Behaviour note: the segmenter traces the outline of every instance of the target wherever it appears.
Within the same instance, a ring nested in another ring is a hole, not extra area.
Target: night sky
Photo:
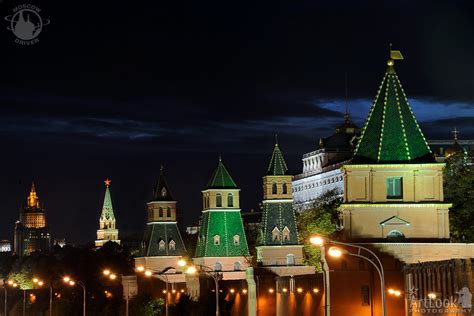
[[[345,77],[347,72],[349,111],[358,125],[362,126],[385,70],[390,42],[403,53],[405,60],[396,63],[396,69],[417,118],[428,139],[451,139],[454,126],[460,129],[460,139],[474,139],[474,1],[323,1],[307,1],[234,1],[156,1],[152,4],[128,2],[32,2],[42,9],[41,16],[51,20],[39,36],[40,42],[32,47],[17,45],[5,19],[0,30],[1,51],[0,106],[1,173],[0,180],[0,238],[12,239],[14,223],[29,191],[30,182],[34,177],[40,199],[45,205],[53,237],[65,237],[71,244],[94,241],[103,199],[105,178],[110,177],[114,208],[121,237],[142,230],[146,219],[145,207],[162,164],[186,225],[198,220],[201,210],[201,192],[217,163],[219,154],[240,188],[242,210],[254,209],[262,198],[261,181],[270,158],[276,132],[290,171],[294,174],[301,172],[301,155],[317,148],[319,137],[327,137],[341,120],[344,111]],[[4,0],[0,5],[2,17],[11,14],[16,2]]]

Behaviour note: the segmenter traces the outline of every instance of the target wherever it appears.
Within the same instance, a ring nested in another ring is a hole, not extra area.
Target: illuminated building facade
[[[97,239],[95,242],[95,247],[102,247],[106,242],[111,241],[120,244],[118,228],[117,230],[116,225],[116,221],[113,209],[110,191],[109,189],[111,181],[107,178],[104,182],[106,187],[106,190],[101,215],[99,221],[99,230],[97,230]]]
[[[45,209],[40,204],[39,198],[36,192],[35,185],[36,184],[32,183],[30,193],[27,199],[26,207],[22,208],[20,212],[20,219],[15,223],[14,236],[14,252],[19,256],[29,255],[34,252],[46,252],[50,250],[50,234],[47,225],[45,213]]]
[[[348,112],[346,111],[343,124],[337,127],[332,135],[326,138],[321,138],[319,142],[319,149],[303,155],[303,169],[301,174],[294,176],[292,193],[296,209],[299,211],[312,206],[312,204],[326,192],[334,190],[338,195],[342,197],[344,189],[343,174],[341,168],[343,164],[349,163],[356,145],[356,139],[360,129],[353,123]]]

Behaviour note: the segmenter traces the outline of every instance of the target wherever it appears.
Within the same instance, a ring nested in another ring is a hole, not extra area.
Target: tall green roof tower
[[[257,260],[265,266],[292,266],[296,264],[302,264],[302,246],[298,246],[298,236],[292,194],[292,176],[290,175],[278,143],[276,143],[274,147],[272,156],[266,174],[263,178],[263,210],[261,234],[257,251]]]
[[[240,211],[239,198],[240,191],[225,167],[221,159],[219,159],[218,165],[210,180],[202,192],[203,198],[203,207],[200,231],[198,237],[195,259],[195,263],[209,266],[215,270],[230,271],[240,271],[247,267],[247,261],[245,257],[249,255],[249,251]]]
[[[153,191],[152,199],[147,204],[148,218],[139,258],[134,259],[136,264],[154,270],[161,270],[169,266],[175,266],[179,258],[186,255],[186,249],[184,243],[177,225],[177,201],[174,199],[165,177],[164,168],[161,167],[158,179]]]
[[[343,166],[344,180],[344,201],[339,208],[342,235],[345,240],[357,242],[434,242],[449,240],[449,208],[451,204],[444,202],[443,183],[443,172],[444,164],[435,162],[430,149],[411,109],[406,96],[394,68],[395,61],[403,59],[400,51],[391,50],[385,74],[367,118],[361,137],[356,148],[352,162]]]
[[[120,240],[118,238],[118,229],[116,229],[116,220],[114,214],[112,203],[111,196],[109,188],[110,186],[111,180],[107,179],[104,181],[106,188],[101,215],[99,221],[99,230],[97,230],[97,239],[95,242],[96,247],[100,247],[104,245],[107,241],[112,241],[120,244]]]
[[[404,59],[399,51],[391,51],[391,57],[387,63],[387,69],[380,85],[363,130],[354,154],[354,163],[414,163],[435,162],[429,146],[417,122],[406,95],[399,80],[394,68],[394,60],[399,59]]]

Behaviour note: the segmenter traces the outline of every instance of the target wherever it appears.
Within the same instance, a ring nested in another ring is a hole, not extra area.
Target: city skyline
[[[3,62],[4,79],[0,84],[0,135],[3,141],[3,154],[0,159],[5,171],[0,183],[0,206],[5,218],[0,224],[1,238],[12,239],[14,224],[33,178],[45,207],[53,238],[65,237],[69,243],[93,242],[102,203],[103,179],[109,176],[118,226],[123,237],[132,232],[141,234],[146,218],[146,207],[162,165],[178,202],[179,213],[186,219],[179,225],[189,225],[199,217],[201,210],[201,193],[220,155],[242,191],[242,211],[255,208],[261,200],[261,178],[265,173],[274,143],[274,134],[279,134],[279,141],[291,174],[301,173],[301,155],[316,149],[320,137],[326,137],[342,122],[346,104],[345,77],[347,72],[347,102],[350,114],[358,126],[362,127],[384,72],[390,41],[406,58],[397,64],[397,71],[422,130],[428,139],[452,139],[452,130],[457,127],[460,139],[474,139],[474,116],[471,53],[474,49],[471,37],[474,26],[470,18],[474,10],[468,1],[453,4],[440,2],[427,6],[422,3],[405,3],[367,8],[355,6],[347,0],[331,4],[273,5],[256,4],[251,11],[244,7],[233,10],[209,4],[191,5],[183,8],[170,4],[126,9],[99,4],[92,10],[77,7],[64,16],[61,5],[41,4],[42,13],[52,21],[41,35],[41,41],[33,47],[19,46],[4,35],[6,58]]]

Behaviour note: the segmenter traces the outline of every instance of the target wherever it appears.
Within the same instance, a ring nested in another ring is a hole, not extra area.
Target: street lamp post
[[[5,285],[5,283],[3,287],[4,289],[4,312],[5,316],[7,316],[7,299],[8,301],[7,296],[8,298],[7,293],[7,289]]]
[[[49,316],[52,316],[52,312],[53,292],[52,282],[50,282],[49,285]],[[39,278],[35,278],[34,277],[33,282],[40,287],[44,285],[44,281],[37,279]]]
[[[222,273],[220,273],[209,267],[204,265],[199,265],[201,274],[202,273],[204,273],[209,276],[214,280],[215,286],[215,291],[216,307],[215,314],[216,316],[220,316],[219,299],[219,282],[222,278]]]
[[[345,254],[363,259],[369,262],[374,266],[378,273],[380,278],[382,311],[382,315],[386,316],[386,307],[385,286],[384,269],[382,264],[379,258],[374,252],[367,248],[359,245],[348,243],[330,240],[324,240],[322,237],[316,236],[310,238],[310,242],[321,247],[322,252],[321,257],[325,259],[325,250],[324,245],[325,243],[345,246],[355,248],[357,249],[357,253],[350,252],[346,249],[342,250],[336,247],[329,248],[328,253],[332,256],[339,257],[343,254]],[[362,253],[363,250],[369,254],[376,260],[377,264],[368,257],[364,256]]]
[[[86,316],[86,287],[84,283],[80,281],[75,281],[71,279],[72,278],[66,276],[63,279],[64,282],[71,286],[78,285],[82,288],[83,292],[83,316]]]

